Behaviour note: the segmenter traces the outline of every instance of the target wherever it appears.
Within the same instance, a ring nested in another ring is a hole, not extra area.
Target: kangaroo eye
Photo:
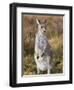
[[[40,27],[43,28],[43,26]]]

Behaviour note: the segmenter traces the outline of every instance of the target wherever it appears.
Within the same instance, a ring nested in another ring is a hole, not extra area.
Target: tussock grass
[[[37,27],[35,19],[37,18],[41,20],[47,19],[47,31],[46,35],[51,46],[52,52],[53,50],[53,55],[51,59],[51,63],[53,63],[53,68],[52,68],[50,73],[53,74],[59,73],[63,73],[63,16],[37,16],[39,15],[35,16],[31,16],[33,15],[27,16],[23,15],[23,31],[24,45],[23,44],[24,48],[24,52],[23,56],[24,54],[23,60],[23,64],[24,62],[23,67],[23,71],[24,75],[35,75],[37,74],[36,65],[34,58],[34,54],[35,40],[35,35],[37,31]],[[45,74],[48,72],[44,71],[46,72],[41,72],[41,74]]]

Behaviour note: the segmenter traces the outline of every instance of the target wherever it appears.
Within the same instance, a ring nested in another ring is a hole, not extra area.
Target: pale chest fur
[[[47,45],[46,41],[47,41],[45,36],[44,35],[36,34],[35,45],[35,53],[41,55],[43,52],[45,46],[46,48],[46,43]]]

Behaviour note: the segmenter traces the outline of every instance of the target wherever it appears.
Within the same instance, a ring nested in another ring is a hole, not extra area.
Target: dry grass
[[[24,70],[23,71],[24,75],[33,75],[37,74],[36,68],[36,64],[34,58],[34,53],[35,39],[35,35],[37,31],[37,25],[35,20],[36,20],[37,17],[39,19],[43,22],[46,18],[47,22],[47,31],[46,36],[48,37],[48,41],[50,42],[52,49],[53,53],[54,53],[52,58],[51,60],[54,64],[54,66],[51,71],[51,73],[62,73],[63,71],[63,16],[40,16],[36,15],[38,16],[28,15],[23,15],[23,29],[24,45],[24,55],[23,53],[24,57],[23,59],[24,63],[23,66]],[[40,72],[43,73],[47,73],[45,72]]]

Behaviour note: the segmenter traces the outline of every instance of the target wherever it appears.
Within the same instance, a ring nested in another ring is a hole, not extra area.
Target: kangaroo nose
[[[45,32],[46,32],[45,28],[44,31]]]

